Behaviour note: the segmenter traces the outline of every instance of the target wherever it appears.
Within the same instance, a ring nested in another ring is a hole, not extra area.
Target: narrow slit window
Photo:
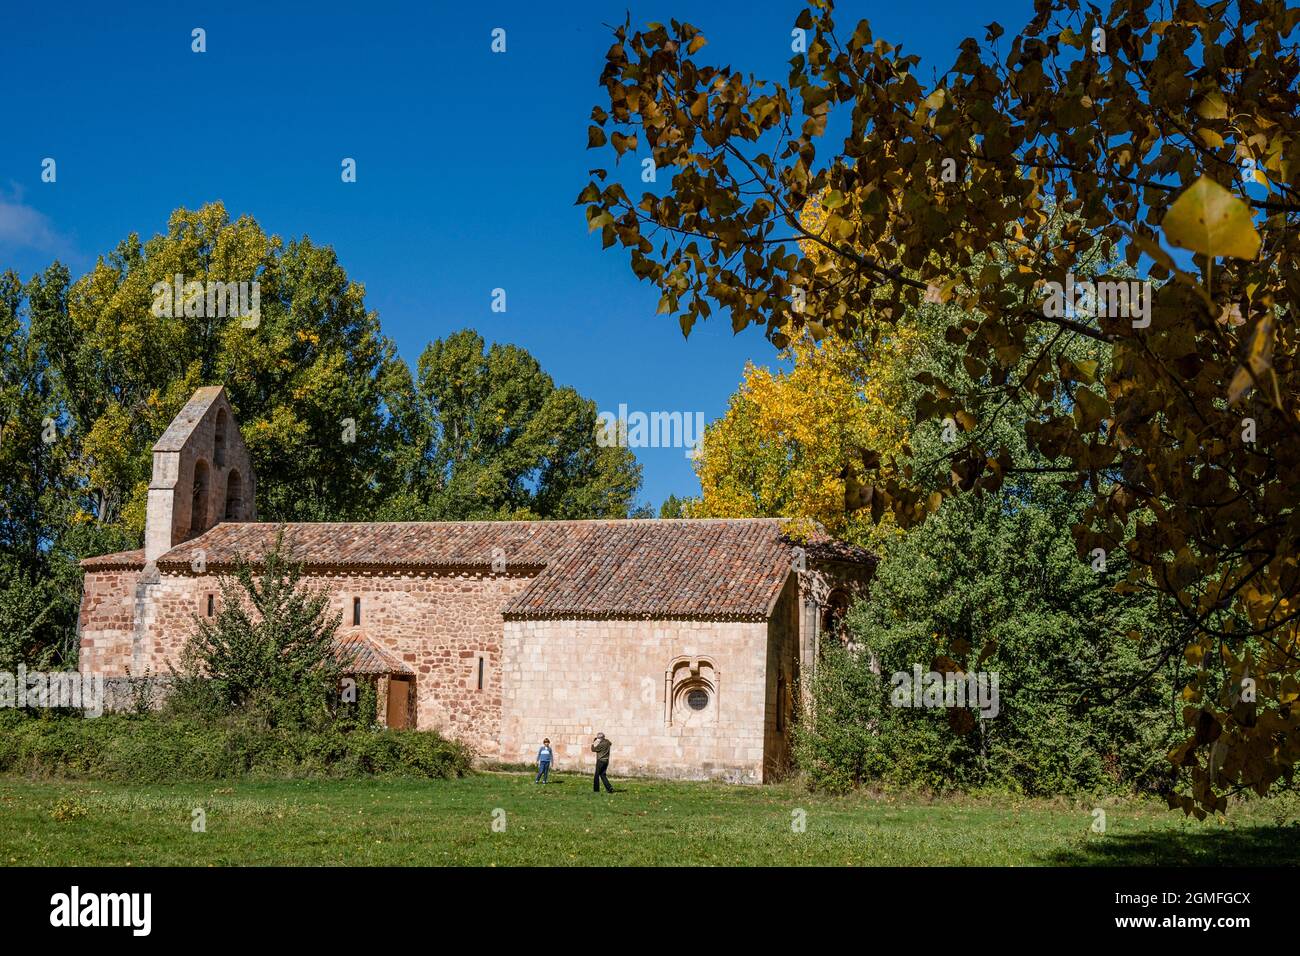
[[[783,676],[778,679],[777,694],[776,728],[778,733],[783,732],[785,727],[785,680]]]
[[[485,661],[483,657],[478,657],[477,678],[477,689],[481,691],[484,685],[484,669]]]
[[[361,597],[354,597],[352,608],[353,626],[360,626],[361,622]]]
[[[210,618],[214,616],[215,608],[215,594],[209,593],[206,597],[206,616]]]

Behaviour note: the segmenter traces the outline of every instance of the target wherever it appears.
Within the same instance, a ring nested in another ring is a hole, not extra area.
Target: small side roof
[[[396,658],[376,645],[363,633],[352,632],[344,635],[337,636],[334,645],[334,654],[346,674],[362,676],[379,676],[396,674],[411,675],[414,671]]]

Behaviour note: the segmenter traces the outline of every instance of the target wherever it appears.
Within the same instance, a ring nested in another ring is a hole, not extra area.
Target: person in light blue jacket
[[[539,750],[537,758],[538,767],[538,771],[535,783],[539,782],[546,785],[548,781],[549,770],[553,760],[553,751],[550,745],[549,737],[543,741],[542,747]]]

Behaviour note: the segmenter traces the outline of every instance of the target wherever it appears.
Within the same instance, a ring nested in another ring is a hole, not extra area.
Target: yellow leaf
[[[1253,381],[1248,370],[1243,366],[1237,369],[1230,383],[1228,397],[1230,404],[1235,404],[1242,395],[1253,387]]]
[[[1081,380],[1090,384],[1096,382],[1096,375],[1100,364],[1094,360],[1082,360],[1075,363],[1075,367],[1079,374]]]
[[[1223,187],[1203,175],[1177,199],[1165,215],[1161,228],[1170,243],[1207,256],[1227,256],[1248,260],[1256,258],[1261,244],[1247,205]]]
[[[1077,388],[1074,395],[1075,403],[1074,416],[1081,430],[1092,430],[1104,419],[1110,414],[1110,407],[1106,399],[1087,388]]]
[[[1222,136],[1216,131],[1206,128],[1201,128],[1196,131],[1196,135],[1207,147],[1214,148],[1220,148],[1224,146],[1225,142]]]
[[[1235,302],[1224,305],[1222,310],[1218,319],[1219,324],[1228,324],[1234,327],[1238,327],[1245,324],[1245,319],[1242,315],[1239,305]]]
[[[1245,363],[1238,368],[1229,386],[1228,401],[1234,405],[1240,397],[1253,386],[1256,379],[1262,379],[1265,372],[1272,368],[1274,320],[1273,315],[1265,315],[1256,326],[1253,332],[1247,352]]]
[[[1199,99],[1194,107],[1197,115],[1205,119],[1223,119],[1227,117],[1227,109],[1225,100],[1221,92],[1214,90]]]

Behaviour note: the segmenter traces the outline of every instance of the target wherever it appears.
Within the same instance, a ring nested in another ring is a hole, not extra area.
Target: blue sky
[[[687,342],[672,317],[656,316],[657,293],[630,274],[625,254],[602,250],[573,201],[593,165],[608,165],[610,153],[585,150],[589,111],[604,95],[596,83],[615,23],[684,20],[702,29],[710,44],[697,58],[785,81],[797,1],[655,0],[642,3],[426,3],[149,3],[72,5],[10,4],[0,36],[0,89],[5,90],[5,133],[0,145],[0,265],[28,276],[59,256],[78,276],[132,230],[146,237],[163,230],[172,209],[221,199],[232,216],[252,214],[268,232],[331,244],[404,357],[412,364],[429,341],[465,327],[530,350],[553,377],[609,409],[703,411],[709,421],[722,413],[749,360],[771,365],[776,353],[757,329],[733,335],[725,315],[698,325]],[[1030,0],[993,0],[977,4],[935,0],[925,5],[841,2],[836,21],[847,30],[866,16],[877,36],[901,44],[940,72],[955,60],[957,44],[995,18],[1013,35],[1033,14]],[[691,464],[680,449],[642,449],[645,500],[698,493]],[[58,160],[58,183],[41,183],[42,158]],[[341,158],[357,159],[357,183],[340,182]],[[508,312],[491,312],[491,289],[507,289]],[[207,53],[191,53],[191,29],[206,29]],[[507,30],[507,53],[490,52],[491,30]]]

